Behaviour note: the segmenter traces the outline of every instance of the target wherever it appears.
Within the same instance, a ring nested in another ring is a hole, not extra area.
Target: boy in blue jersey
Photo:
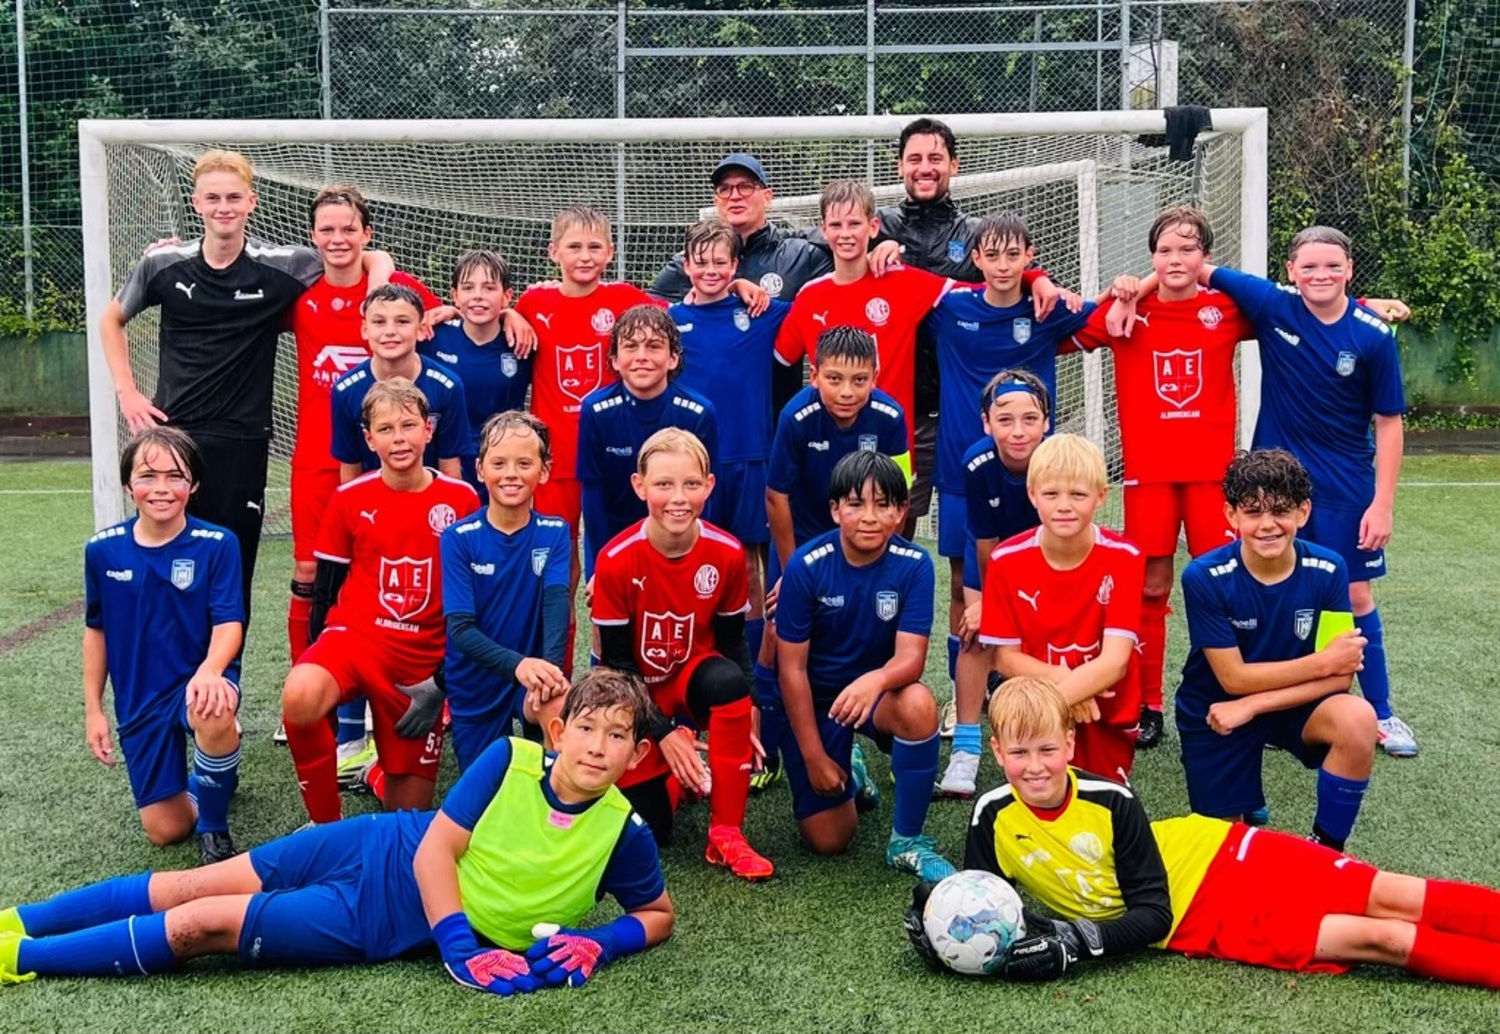
[[[705,445],[717,473],[718,419],[713,405],[702,396],[674,381],[683,364],[683,344],[675,322],[664,308],[641,304],[623,312],[611,331],[609,359],[620,380],[587,394],[581,405],[576,474],[582,485],[585,578],[592,579],[597,553],[619,533],[646,516],[646,505],[632,486],[631,475],[636,473],[638,453],[646,440],[659,430],[672,426],[691,432]]]
[[[874,451],[856,451],[841,459],[831,473],[826,499],[835,529],[812,538],[791,555],[782,578],[777,611],[779,687],[762,698],[762,727],[768,743],[780,752],[802,838],[819,854],[840,854],[849,847],[857,828],[852,758],[856,730],[890,753],[895,787],[893,829],[886,851],[887,864],[927,880],[939,880],[955,871],[923,829],[937,772],[939,748],[937,706],[921,681],[933,616],[934,578],[932,558],[896,533],[905,521],[908,498],[907,475],[893,460]]]
[[[1344,559],[1335,551],[1300,540],[1297,533],[1308,523],[1312,486],[1306,469],[1291,453],[1277,449],[1239,453],[1224,475],[1225,515],[1240,539],[1199,556],[1183,571],[1182,586],[1191,646],[1176,699],[1176,719],[1192,811],[1222,819],[1249,815],[1266,806],[1260,777],[1263,748],[1278,746],[1318,772],[1313,839],[1340,850],[1351,832],[1369,781],[1376,745],[1376,720],[1370,703],[1347,692],[1368,651],[1368,637],[1350,623],[1350,595]]]
[[[234,856],[228,825],[228,808],[238,781],[240,740],[236,717],[239,704],[240,650],[245,622],[238,546],[231,532],[186,514],[187,502],[202,480],[202,462],[195,443],[183,430],[155,425],[132,438],[121,459],[120,475],[136,506],[137,515],[96,534],[85,547],[86,604],[83,655],[86,742],[97,759],[108,766],[116,763],[103,701],[107,678],[114,691],[116,720],[133,796],[148,838],[158,846],[180,841],[196,829],[204,865]],[[192,735],[195,746],[191,777],[187,773],[185,734]]]
[[[549,719],[560,711],[569,684],[562,669],[572,608],[570,587],[571,537],[565,520],[533,512],[533,493],[548,476],[551,458],[548,431],[541,421],[525,411],[511,410],[490,417],[481,431],[477,462],[488,505],[476,515],[448,527],[440,541],[447,640],[445,663],[447,698],[452,717],[451,738],[460,772],[466,771],[492,742],[510,735],[518,719],[527,738],[538,741]]]
[[[770,534],[765,509],[767,466],[772,440],[772,389],[776,338],[791,304],[773,300],[763,314],[753,317],[732,291],[743,242],[730,224],[714,218],[692,225],[685,234],[683,270],[692,286],[692,302],[675,304],[668,310],[682,337],[684,361],[679,373],[678,386],[693,390],[711,402],[726,433],[714,458],[716,479],[711,505],[718,524],[737,538],[745,548],[751,610],[745,624],[751,657],[758,657],[764,633],[764,571]]]
[[[412,289],[402,284],[388,284],[370,292],[364,306],[364,333],[372,356],[335,382],[332,393],[332,455],[339,461],[341,481],[345,483],[380,466],[379,458],[365,443],[361,411],[366,393],[373,384],[398,376],[411,380],[427,399],[435,432],[423,461],[449,478],[463,478],[462,458],[472,450],[464,384],[453,371],[416,353],[424,313],[420,296]]]
[[[644,734],[653,714],[648,696],[637,679],[596,668],[571,691],[562,713],[548,722],[555,755],[525,740],[499,740],[454,785],[440,811],[371,815],[306,829],[205,869],[118,877],[58,895],[50,900],[0,911],[0,986],[44,976],[109,976],[166,972],[204,955],[236,955],[244,967],[336,965],[378,962],[435,949],[449,975],[462,986],[504,996],[552,985],[580,986],[607,962],[662,942],[675,922],[654,841],[614,784],[648,749]],[[627,913],[598,927],[576,929],[606,893]]]
[[[986,687],[994,667],[993,648],[979,642],[983,579],[991,552],[999,542],[1038,526],[1041,520],[1026,488],[1030,458],[1050,429],[1050,395],[1039,377],[1025,370],[1002,370],[989,381],[980,397],[982,420],[986,433],[963,454],[966,521],[962,581],[962,618],[959,629],[961,651],[956,659],[954,704],[955,718],[952,753],[937,791],[941,796],[967,799],[975,793],[982,746],[980,720]]]
[[[1392,757],[1414,757],[1419,749],[1409,726],[1392,712],[1382,620],[1373,595],[1372,581],[1386,573],[1384,547],[1391,538],[1394,500],[1404,448],[1404,392],[1394,332],[1385,321],[1347,295],[1354,269],[1349,238],[1333,227],[1315,226],[1294,236],[1286,269],[1293,286],[1284,288],[1258,277],[1204,262],[1199,280],[1229,295],[1257,327],[1264,377],[1253,447],[1286,449],[1298,458],[1310,473],[1316,498],[1303,537],[1338,552],[1348,566],[1353,612],[1368,642],[1358,682],[1377,715],[1381,748]]]
[[[456,260],[451,284],[454,306],[461,318],[435,326],[432,338],[418,344],[419,355],[436,361],[457,374],[464,391],[468,428],[476,435],[460,459],[462,475],[483,499],[486,495],[481,474],[475,469],[479,446],[478,431],[493,414],[524,408],[531,377],[530,352],[535,340],[528,327],[523,339],[512,345],[502,319],[511,306],[512,292],[509,265],[497,251],[464,251]]]

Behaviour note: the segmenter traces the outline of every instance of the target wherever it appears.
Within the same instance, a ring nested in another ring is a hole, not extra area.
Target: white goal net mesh
[[[277,244],[307,242],[306,204],[319,188],[331,182],[353,184],[367,195],[374,209],[375,245],[392,252],[398,265],[444,294],[456,254],[468,248],[498,248],[511,262],[517,287],[553,276],[545,254],[551,217],[562,204],[590,203],[614,218],[618,253],[612,276],[648,287],[663,264],[678,250],[682,231],[711,201],[708,172],[727,151],[746,150],[762,158],[777,196],[772,218],[794,229],[816,223],[818,190],[832,178],[867,178],[887,204],[900,200],[893,132],[859,134],[852,119],[850,136],[795,140],[713,136],[713,120],[702,120],[694,139],[565,142],[467,139],[414,143],[277,143],[278,124],[267,122],[264,141],[217,141],[208,122],[201,140],[104,146],[112,288],[117,288],[149,242],[165,237],[195,237],[202,229],[190,205],[190,168],[201,152],[220,145],[245,153],[255,164],[260,202],[251,222],[252,235]],[[1165,148],[1146,146],[1130,135],[1100,132],[1071,135],[987,135],[965,131],[960,137],[961,174],[953,189],[961,207],[975,216],[1014,210],[1027,219],[1039,259],[1059,283],[1092,295],[1120,272],[1148,272],[1147,228],[1161,206],[1192,201],[1205,209],[1217,230],[1216,261],[1239,265],[1245,220],[1241,208],[1242,148],[1237,134],[1213,133],[1200,137],[1191,161],[1169,161]],[[1117,479],[1119,452],[1109,356],[1061,358],[1056,428],[1088,432],[1104,448]],[[288,464],[295,428],[295,351],[286,336],[279,361],[266,534],[288,534]],[[136,382],[149,394],[156,384],[157,319],[147,310],[128,325]]]

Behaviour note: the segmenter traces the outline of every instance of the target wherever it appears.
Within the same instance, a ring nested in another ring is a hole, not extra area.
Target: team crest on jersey
[[[550,553],[550,547],[544,547],[531,550],[531,567],[534,574],[540,577],[544,572]]]
[[[565,394],[579,402],[589,393],[599,387],[601,372],[601,347],[597,343],[556,349],[556,368],[558,385]]]
[[[510,353],[506,353],[501,356],[501,370],[504,376],[508,378],[512,378],[517,374],[519,367],[518,361],[515,355]]]
[[[966,254],[966,247],[965,242],[956,239],[948,241],[947,252],[949,260],[954,263],[961,263],[965,260]]]
[[[1106,574],[1101,580],[1096,596],[1097,602],[1102,606],[1107,606],[1111,598],[1114,586],[1114,581],[1112,575]]]
[[[773,298],[779,298],[784,287],[784,280],[778,273],[769,272],[760,277],[759,286]]]
[[[195,573],[195,561],[191,559],[177,559],[172,561],[170,572],[171,584],[179,590],[186,590],[193,584]]]
[[[858,437],[858,447],[859,451],[868,451],[873,452],[878,451],[878,436],[871,434],[863,434]]]
[[[1338,375],[1346,377],[1353,373],[1356,363],[1356,353],[1349,351],[1341,351],[1338,355],[1336,367],[1336,371]]]
[[[1070,669],[1075,669],[1099,656],[1100,642],[1087,645],[1071,644],[1060,648],[1049,643],[1047,648],[1048,652],[1047,663],[1054,666],[1064,666]]]
[[[456,512],[453,507],[445,503],[441,503],[430,508],[428,515],[428,524],[433,533],[439,535],[448,527],[456,521]]]
[[[427,605],[430,595],[433,562],[431,558],[419,559],[404,557],[394,560],[382,557],[380,569],[380,604],[397,621],[406,621],[421,612]]]
[[[750,318],[748,312],[743,309],[736,309],[733,314],[732,320],[736,328],[742,332],[748,331],[750,324]]]
[[[1013,321],[1013,339],[1015,343],[1023,345],[1028,343],[1032,335],[1032,326],[1030,318],[1018,318]]]
[[[1315,611],[1311,609],[1300,609],[1294,612],[1294,633],[1299,640],[1305,641],[1312,632],[1314,621]]]
[[[1153,353],[1153,367],[1156,391],[1160,398],[1179,410],[1198,397],[1202,389],[1201,371],[1202,349],[1192,351],[1180,350]]]
[[[899,593],[893,590],[880,590],[875,595],[875,607],[877,616],[880,620],[888,622],[897,616],[900,600]]]
[[[361,346],[325,345],[313,360],[311,374],[313,382],[322,388],[331,388],[333,383],[369,357],[369,351]]]
[[[693,642],[694,614],[681,615],[671,612],[656,612],[646,611],[643,615],[640,647],[641,657],[644,663],[662,673],[669,673],[689,655]]]
[[[1209,330],[1215,329],[1223,322],[1223,312],[1216,306],[1209,305],[1201,307],[1198,313],[1198,318],[1204,327]]]
[[[601,334],[608,334],[613,328],[616,321],[615,313],[606,308],[600,308],[590,317],[590,323],[595,332]]]
[[[889,303],[884,298],[876,297],[866,303],[865,314],[871,323],[877,327],[883,326],[888,322],[891,312]]]
[[[694,576],[693,583],[695,592],[702,598],[710,598],[719,585],[720,577],[718,569],[710,564],[704,564],[699,567]]]

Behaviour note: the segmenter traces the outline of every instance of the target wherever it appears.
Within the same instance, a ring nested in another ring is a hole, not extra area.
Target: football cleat
[[[854,800],[858,812],[870,811],[879,807],[881,800],[880,790],[874,784],[868,772],[861,746],[855,743],[851,756],[850,773],[854,788]]]
[[[752,793],[759,793],[768,789],[783,778],[783,773],[780,758],[767,755],[760,770],[751,773],[750,788]]]
[[[943,739],[952,739],[955,732],[957,721],[956,700],[950,699],[941,705],[939,719],[939,736]]]
[[[227,832],[205,832],[199,834],[200,855],[201,865],[207,866],[233,858],[237,853],[231,838]]]
[[[1247,825],[1253,827],[1263,827],[1268,825],[1270,820],[1270,811],[1267,805],[1244,814],[1244,820]]]
[[[0,986],[22,983],[34,979],[37,974],[33,972],[20,973],[18,960],[20,943],[25,938],[21,934],[11,931],[0,932]]]
[[[0,910],[0,934],[13,933],[26,936],[26,930],[16,907]]]
[[[279,746],[286,747],[288,743],[286,728],[283,721],[278,726],[272,737],[273,743]]]
[[[771,861],[758,853],[749,845],[742,830],[737,827],[726,825],[718,825],[709,828],[705,858],[708,864],[727,867],[734,875],[753,882],[770,879],[774,874],[774,867]]]
[[[377,763],[378,757],[373,738],[366,738],[362,740],[340,745],[337,774],[340,790],[344,792],[363,792],[367,790],[366,777],[371,768]],[[359,748],[346,752],[346,748]]]
[[[951,754],[947,769],[937,787],[935,796],[943,798],[967,799],[972,797],[976,791],[977,777],[981,759],[977,754],[960,751]]]
[[[913,874],[922,881],[936,883],[955,873],[957,868],[937,852],[934,838],[924,834],[906,837],[892,833],[886,849],[886,863],[895,869]]]
[[[1137,749],[1149,749],[1155,747],[1160,741],[1163,732],[1164,724],[1163,713],[1159,710],[1147,707],[1143,707],[1140,713],[1139,724],[1139,735],[1136,743]]]
[[[1419,749],[1412,730],[1403,720],[1394,715],[1377,722],[1377,744],[1380,749],[1393,758],[1412,758],[1418,755]]]

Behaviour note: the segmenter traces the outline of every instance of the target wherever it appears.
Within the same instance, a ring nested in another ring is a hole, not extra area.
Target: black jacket
[[[775,299],[790,302],[805,283],[832,271],[833,266],[830,252],[804,239],[789,235],[775,225],[768,224],[745,240],[739,262],[737,276],[757,283]],[[691,287],[683,268],[683,255],[679,253],[662,268],[649,292],[670,302],[680,302]]]

